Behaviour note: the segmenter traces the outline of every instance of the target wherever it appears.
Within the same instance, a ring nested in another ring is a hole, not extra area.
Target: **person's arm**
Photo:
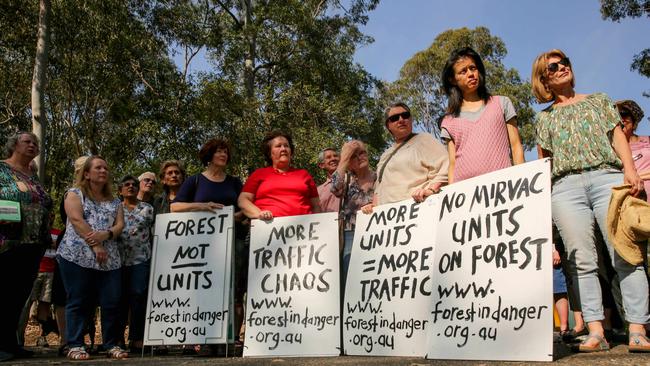
[[[221,209],[224,207],[222,204],[213,202],[175,202],[170,205],[170,212],[197,212],[202,211],[217,212],[215,211]]]
[[[377,194],[373,194],[372,202],[365,205],[360,208],[360,209],[364,214],[368,214],[372,213],[373,209],[373,207],[377,206],[378,202],[378,198]]]
[[[542,159],[550,157],[552,157],[552,153],[550,151],[543,148],[539,144],[537,145],[538,159]]]
[[[628,141],[620,126],[621,125],[616,125],[612,131],[611,143],[614,150],[623,164],[624,182],[631,185],[630,194],[635,195],[641,190],[643,190],[643,183],[635,167]]]
[[[70,191],[66,194],[64,204],[66,214],[68,219],[72,225],[74,229],[81,238],[86,238],[84,237],[93,230],[83,217],[83,209],[80,196]]]
[[[271,212],[267,210],[261,210],[253,203],[255,199],[255,195],[253,193],[245,192],[241,192],[238,199],[238,205],[243,213],[250,219],[270,219],[273,217]]]
[[[441,143],[433,139],[430,135],[427,141],[421,141],[416,147],[421,151],[422,157],[421,163],[426,166],[428,170],[427,174],[426,181],[413,191],[411,197],[417,202],[422,202],[429,196],[439,191],[442,185],[448,182],[449,158],[449,154]]]
[[[452,184],[454,182],[454,178],[455,160],[456,152],[455,143],[450,139],[447,144],[447,149],[449,157],[448,181],[448,184]]]
[[[638,172],[638,173],[641,179],[644,180],[650,180],[650,170],[644,170],[646,171]]]
[[[516,118],[513,117],[508,121],[506,125],[510,144],[513,162],[514,165],[521,164],[525,162],[524,151],[523,147],[518,130]]]
[[[314,197],[310,199],[310,205],[312,214],[313,213],[318,213],[322,212],[322,210],[320,204],[320,200],[318,197]]]

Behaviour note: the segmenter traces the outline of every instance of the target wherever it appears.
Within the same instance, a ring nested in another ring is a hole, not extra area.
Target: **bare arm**
[[[449,157],[448,180],[448,183],[451,184],[454,182],[455,156],[456,156],[455,142],[454,144],[453,140],[449,140],[447,144],[447,148]]]
[[[624,182],[631,185],[630,194],[635,195],[641,190],[643,189],[643,183],[636,170],[629,145],[627,139],[620,126],[621,125],[616,125],[612,132],[612,146],[617,155],[621,160],[623,164],[624,174]]]
[[[520,137],[518,130],[516,118],[512,117],[506,124],[510,145],[511,147],[512,157],[514,165],[521,164],[525,162],[523,145],[522,145]]]
[[[80,197],[76,193],[69,192],[66,196],[64,202],[64,206],[67,217],[70,222],[77,233],[81,238],[85,238],[88,233],[92,232],[92,229],[88,223],[84,220],[83,215],[83,210]]]
[[[256,219],[261,218],[263,211],[258,208],[253,202],[256,196],[252,193],[246,192],[241,192],[238,199],[238,205],[244,214],[251,219]]]
[[[215,210],[222,209],[224,206],[221,204],[213,202],[175,202],[170,205],[170,212],[195,212],[204,211],[215,212]]]

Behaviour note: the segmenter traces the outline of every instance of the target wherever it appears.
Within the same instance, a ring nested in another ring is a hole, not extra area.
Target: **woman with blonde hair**
[[[101,318],[102,340],[109,357],[119,359],[128,357],[128,353],[118,346],[120,324],[119,320],[121,288],[121,259],[116,239],[120,234],[124,226],[123,210],[119,199],[114,198],[111,189],[111,179],[106,161],[101,156],[92,156],[87,159],[75,180],[75,188],[70,189],[65,199],[65,210],[68,218],[64,237],[57,251],[57,259],[67,294],[66,313],[66,338],[69,348],[67,355],[70,360],[88,360],[89,355],[84,346],[84,323],[94,309],[95,295],[101,308]]]
[[[606,220],[612,187],[624,183],[631,184],[631,194],[637,194],[644,187],[635,167],[628,142],[619,124],[620,118],[611,100],[606,94],[598,93],[589,95],[576,93],[574,76],[570,59],[560,50],[555,49],[539,55],[534,62],[532,70],[532,82],[533,92],[540,103],[553,102],[538,114],[536,124],[539,157],[552,157],[552,210],[553,220],[559,231],[568,253],[569,274],[578,286],[583,316],[589,330],[589,336],[577,347],[580,352],[592,352],[610,349],[605,339],[603,326],[604,314],[601,290],[598,278],[598,262],[594,229],[594,220],[598,224],[615,268],[620,278],[620,285],[630,333],[629,351],[650,352],[650,341],[646,338],[644,326],[649,321],[648,282],[642,265],[630,265],[616,253],[608,239]]]

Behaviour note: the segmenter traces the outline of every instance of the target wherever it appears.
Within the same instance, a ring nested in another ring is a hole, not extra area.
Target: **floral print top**
[[[342,203],[341,207],[344,223],[344,230],[354,230],[356,222],[356,213],[361,207],[372,202],[374,191],[374,184],[366,191],[363,190],[358,183],[356,176],[352,173],[348,173],[350,176],[347,192],[345,198],[342,197],[344,193],[345,183],[345,176],[341,177],[336,171],[332,176],[331,190],[334,195],[342,198]],[[371,180],[376,182],[376,173],[371,171]]]
[[[123,266],[130,266],[142,263],[148,261],[151,257],[151,248],[150,244],[151,234],[151,229],[154,217],[154,211],[153,206],[145,202],[139,201],[134,209],[130,210],[123,203],[123,207],[125,226],[120,236],[119,243],[120,253]]]
[[[0,224],[0,254],[18,245],[31,244],[37,244],[45,246],[49,241],[49,213],[52,208],[52,200],[40,183],[36,174],[27,175],[13,168],[3,160],[0,164],[0,200],[19,202],[22,222],[18,223],[6,223]]]
[[[70,220],[68,220],[66,226],[65,234],[57,250],[57,255],[68,261],[72,262],[82,267],[87,268],[105,271],[110,270],[115,270],[121,268],[121,262],[117,239],[113,239],[104,241],[103,245],[108,255],[107,261],[101,265],[97,262],[93,251],[79,235],[76,231]],[[80,189],[76,188],[72,188],[65,194],[75,194],[80,197],[82,204],[84,221],[95,231],[106,231],[114,225],[121,202],[117,199],[110,201],[104,201],[96,202],[87,197],[84,197]]]
[[[567,175],[589,170],[613,168],[620,169],[622,165],[610,143],[608,135],[620,121],[620,117],[612,101],[606,94],[598,93],[588,96],[576,103],[564,106],[550,106],[537,114],[536,121],[537,142],[544,149],[550,151],[553,155],[552,174],[554,179]]]

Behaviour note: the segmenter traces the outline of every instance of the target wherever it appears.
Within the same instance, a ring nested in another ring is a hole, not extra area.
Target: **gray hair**
[[[328,151],[332,151],[336,153],[337,154],[339,154],[338,150],[336,148],[330,147],[326,147],[319,152],[318,159],[319,163],[323,163],[324,162],[325,154]]]
[[[148,171],[146,171],[139,176],[137,180],[140,181],[142,181],[146,176],[151,175],[153,178],[154,182],[158,183],[157,182],[157,177],[155,173]]]
[[[391,109],[395,108],[400,107],[404,109],[409,112],[411,112],[411,110],[408,105],[402,102],[396,102],[398,103],[393,103],[388,106],[384,111],[384,119],[385,123],[388,119],[389,115]]]
[[[6,142],[4,149],[5,158],[10,158],[13,154],[20,138],[23,135],[28,135],[32,137],[40,147],[40,142],[38,138],[34,133],[26,131],[19,131],[11,135],[10,135]]]

